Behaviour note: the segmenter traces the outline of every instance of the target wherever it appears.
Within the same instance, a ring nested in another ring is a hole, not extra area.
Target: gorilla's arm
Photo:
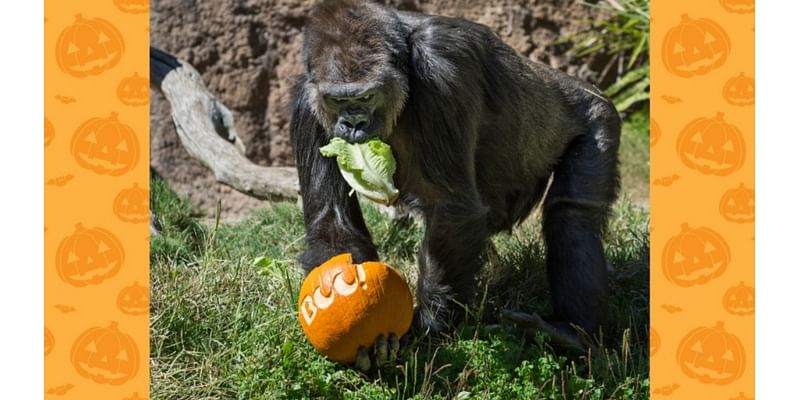
[[[309,108],[307,95],[304,88],[305,80],[302,76],[297,83],[290,127],[290,137],[292,142],[299,178],[306,232],[306,249],[299,259],[306,273],[336,254],[347,252],[352,253],[354,261],[358,263],[369,260],[377,260],[378,256],[364,221],[357,197],[349,195],[350,188],[340,173],[334,158],[324,158],[318,149],[328,143],[324,131]]]

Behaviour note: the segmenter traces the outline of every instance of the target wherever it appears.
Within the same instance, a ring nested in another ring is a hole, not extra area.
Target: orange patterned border
[[[140,399],[149,397],[148,357],[149,259],[149,161],[149,65],[148,0],[66,1],[46,0],[45,5],[44,43],[45,155],[45,264],[44,334],[45,344],[45,397],[64,397],[86,399]]]
[[[754,243],[754,148],[755,0],[652,0],[652,68],[651,175],[652,242],[651,265],[651,359],[652,395],[681,399],[753,399],[755,390],[754,375]]]

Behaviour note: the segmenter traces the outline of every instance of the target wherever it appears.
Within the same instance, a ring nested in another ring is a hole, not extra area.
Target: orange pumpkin
[[[115,198],[113,204],[113,213],[124,222],[137,223],[149,222],[149,194],[146,190],[139,188],[135,182],[132,187],[119,192]]]
[[[392,332],[399,337],[407,332],[412,321],[413,309],[411,293],[402,275],[391,267],[379,262],[353,263],[351,254],[347,253],[335,256],[310,272],[301,286],[298,305],[300,323],[311,344],[320,352],[333,361],[351,363],[355,361],[359,347],[370,347],[379,335],[389,336]]]
[[[742,182],[739,187],[726,191],[722,197],[719,204],[719,210],[722,216],[728,221],[738,223],[749,223],[755,221],[755,190],[747,189]]]
[[[669,239],[662,255],[662,264],[664,273],[669,281],[681,287],[688,287],[706,283],[715,278],[719,277],[726,269],[730,261],[730,250],[727,244],[719,234],[708,228],[701,228],[693,229],[684,223],[679,234]]]
[[[655,145],[657,143],[661,136],[661,130],[659,126],[654,119],[650,119],[651,128],[650,135],[650,145],[651,147]]]
[[[741,14],[753,13],[755,10],[755,0],[720,0],[720,3],[724,9],[730,12]]]
[[[650,328],[649,343],[649,354],[651,357],[655,355],[660,347],[661,343],[660,337],[656,331],[652,327]]]
[[[136,135],[130,127],[119,122],[116,113],[112,113],[109,118],[93,118],[85,122],[76,130],[71,142],[71,153],[81,167],[91,170],[99,174],[106,174],[115,176],[124,174],[132,169],[138,161],[139,155],[139,145]]]
[[[101,18],[85,19],[79,13],[73,25],[63,30],[58,39],[56,49],[56,57],[59,68],[66,73],[75,77],[85,77],[91,75],[98,75],[118,64],[125,50],[125,46],[121,32],[109,22]]]
[[[723,88],[723,96],[727,102],[733,105],[742,106],[753,105],[755,102],[755,83],[754,79],[746,76],[742,73],[739,75],[729,79],[725,84]]]
[[[686,166],[702,173],[721,176],[728,175],[737,170],[744,164],[746,151],[744,138],[740,131],[734,126],[725,122],[723,113],[718,113],[714,118],[699,118],[692,121],[681,131],[677,143],[677,151],[682,161]]]
[[[724,64],[730,52],[731,45],[729,37],[719,24],[706,18],[695,19],[689,18],[687,14],[683,14],[679,25],[670,29],[665,36],[662,48],[662,57],[668,71],[680,77],[689,77],[706,74]]]
[[[110,232],[101,228],[84,228],[81,224],[77,224],[74,233],[61,241],[56,254],[56,266],[59,277],[65,282],[78,287],[82,287],[91,284],[98,284],[118,273],[124,261],[125,257],[121,242]]]
[[[718,322],[715,327],[701,327],[693,330],[687,334],[679,344],[677,352],[677,362],[681,369],[686,375],[703,383],[722,385],[729,384],[742,376],[746,367],[746,354],[741,341],[735,336],[725,331],[722,322]]]
[[[123,12],[135,14],[148,12],[149,8],[149,0],[114,0],[114,4]]]
[[[55,134],[55,129],[51,122],[46,118],[44,120],[44,135],[45,147],[46,147],[51,143],[54,138]]]
[[[117,88],[117,95],[121,102],[127,105],[136,106],[146,105],[149,101],[149,79],[138,76],[138,72],[121,80]]]
[[[119,293],[117,297],[117,306],[123,313],[131,315],[138,315],[147,314],[149,311],[149,304],[150,298],[149,293],[149,289],[145,287],[139,286],[136,281],[132,286],[124,287]]]
[[[45,327],[44,330],[44,355],[47,356],[53,349],[55,344],[55,340],[50,330]]]
[[[738,286],[734,286],[727,290],[723,297],[723,306],[729,313],[742,316],[755,314],[755,291],[754,287],[746,286],[742,281]]]
[[[110,327],[94,327],[85,331],[77,338],[72,347],[70,355],[71,364],[82,377],[90,379],[98,383],[107,383],[113,385],[118,385],[126,382],[137,374],[140,364],[139,354],[136,344],[130,336],[120,331],[116,322],[111,322]]]

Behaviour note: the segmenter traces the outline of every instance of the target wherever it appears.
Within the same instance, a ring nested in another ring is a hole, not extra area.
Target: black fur
[[[601,237],[618,185],[617,156],[621,123],[613,105],[592,86],[560,72],[522,58],[486,27],[461,19],[399,12],[361,0],[325,1],[312,12],[306,30],[304,53],[307,69],[297,82],[290,130],[300,178],[308,245],[300,260],[307,272],[338,252],[353,252],[356,262],[378,259],[356,200],[331,159],[322,158],[318,150],[337,132],[334,121],[341,109],[323,104],[321,86],[331,82],[352,91],[380,82],[380,101],[370,111],[377,122],[364,130],[390,143],[399,165],[394,180],[401,192],[400,201],[422,211],[426,228],[419,258],[416,321],[418,327],[440,332],[462,315],[456,303],[469,304],[475,296],[475,280],[489,236],[520,223],[541,200],[552,173],[553,181],[544,203],[544,230],[547,247],[547,262],[554,312],[553,325],[574,323],[593,333],[604,322],[607,305],[607,279]],[[368,66],[357,63],[360,55],[371,60]]]

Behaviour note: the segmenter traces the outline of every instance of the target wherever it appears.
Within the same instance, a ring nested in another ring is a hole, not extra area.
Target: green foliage
[[[597,8],[610,15],[610,18],[599,18],[587,29],[568,39],[574,43],[572,50],[574,55],[581,57],[601,52],[609,57],[605,70],[616,68],[615,74],[620,78],[606,90],[619,111],[623,113],[649,100],[649,60],[650,0],[602,0],[597,4],[583,3],[588,6]]]
[[[495,251],[486,270],[503,272],[503,277],[485,277],[482,284],[487,293],[479,309],[450,337],[433,344],[428,338],[407,347],[399,366],[381,371],[377,376],[365,377],[348,368],[328,361],[309,345],[297,321],[297,293],[303,276],[294,260],[303,248],[302,211],[292,203],[274,203],[238,225],[199,222],[187,206],[161,180],[154,180],[152,201],[161,226],[160,234],[151,239],[152,252],[151,339],[151,396],[155,399],[191,398],[196,399],[515,399],[648,399],[647,312],[648,267],[646,258],[648,217],[645,210],[623,199],[616,207],[607,235],[606,253],[613,265],[610,319],[599,355],[583,356],[553,352],[542,336],[525,336],[516,326],[496,321],[496,310],[505,307],[526,311],[547,311],[548,299],[543,251],[538,215],[523,224],[512,234],[500,235],[493,240]],[[382,258],[413,279],[422,227],[415,220],[390,221],[368,202],[363,204],[367,222]]]

